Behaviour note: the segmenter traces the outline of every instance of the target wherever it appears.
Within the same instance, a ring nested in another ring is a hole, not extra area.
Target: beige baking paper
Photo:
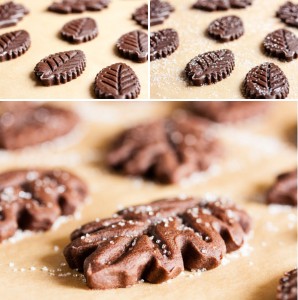
[[[281,68],[289,80],[290,86],[290,92],[288,98],[293,99],[298,99],[298,63],[297,59],[291,62],[281,62],[277,59],[271,58],[264,54],[261,46],[263,41],[267,34],[277,29],[287,28],[298,36],[298,30],[292,27],[287,26],[274,16],[280,6],[286,2],[283,0],[254,0],[253,5],[244,9],[232,9],[227,11],[209,12],[190,8],[196,0],[168,0],[176,9],[165,22],[161,25],[151,27],[151,31],[155,31],[167,28],[173,28],[178,31],[180,42],[179,48],[169,57],[151,62],[151,98],[162,99],[220,99],[243,98],[241,87],[246,75],[252,68],[265,62],[273,62]],[[185,79],[184,69],[189,61],[197,55],[210,51],[218,50],[220,49],[230,49],[234,52],[236,66],[230,77],[216,84],[200,87],[190,86]],[[238,16],[243,20],[245,28],[245,34],[240,39],[226,43],[220,43],[208,37],[206,31],[210,23],[217,18],[229,15],[234,15]]]
[[[30,49],[22,56],[13,60],[0,63],[0,98],[5,99],[15,98],[20,99],[90,99],[95,97],[93,93],[93,83],[98,72],[104,68],[114,63],[123,62],[132,67],[139,79],[141,84],[141,92],[138,99],[148,99],[148,63],[137,63],[120,57],[115,49],[115,45],[118,39],[124,34],[133,30],[143,30],[131,17],[135,10],[146,2],[146,0],[112,0],[108,8],[98,12],[85,12],[81,14],[69,14],[65,15],[46,11],[48,6],[54,1],[50,0],[19,0],[15,2],[25,5],[30,10],[30,14],[25,16],[24,19],[15,26],[0,29],[0,35],[12,31],[23,29],[27,30],[30,34],[32,42]],[[33,71],[36,64],[42,59],[51,54],[63,51],[76,50],[76,49],[84,51],[87,59],[87,66],[83,74],[76,79],[63,85],[47,87],[42,86],[35,78]],[[64,24],[71,20],[84,17],[90,17],[95,19],[97,23],[99,31],[98,37],[89,42],[77,45],[73,45],[61,39],[59,33]],[[1,0],[0,4],[6,2],[6,0]]]
[[[132,179],[109,172],[105,167],[104,160],[105,149],[109,141],[122,129],[143,121],[151,120],[168,114],[175,108],[183,108],[184,103],[151,103],[147,102],[133,103],[73,103],[69,102],[52,104],[71,107],[80,114],[83,123],[67,138],[38,147],[12,153],[0,152],[0,171],[21,167],[61,167],[73,171],[86,181],[90,190],[90,202],[81,210],[81,219],[73,219],[61,225],[58,229],[32,235],[14,243],[8,242],[0,245],[0,294],[2,300],[29,299],[69,299],[138,300],[142,299],[167,300],[195,299],[206,300],[264,300],[275,299],[276,287],[279,278],[284,272],[296,267],[297,216],[295,208],[285,207],[269,207],[262,202],[264,193],[272,183],[276,175],[281,172],[293,169],[296,165],[295,131],[297,127],[297,113],[296,104],[287,102],[274,103],[268,113],[253,120],[236,125],[217,125],[216,130],[225,147],[225,158],[217,163],[208,171],[185,181],[178,185],[163,186],[138,179]],[[253,219],[253,233],[245,246],[239,251],[226,257],[218,268],[200,274],[188,272],[164,284],[139,284],[130,288],[102,291],[89,290],[77,273],[66,267],[62,252],[68,242],[70,233],[80,225],[99,217],[107,217],[125,205],[144,203],[164,197],[184,194],[201,196],[207,193],[229,196],[247,210]]]

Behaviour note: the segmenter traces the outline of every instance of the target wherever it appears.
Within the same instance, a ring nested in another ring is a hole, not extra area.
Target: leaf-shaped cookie
[[[17,24],[25,15],[29,13],[29,12],[24,6],[19,4],[15,4],[12,0],[1,5],[0,6],[0,28],[12,26]]]
[[[61,31],[61,36],[66,40],[72,43],[81,43],[89,41],[95,38],[98,34],[98,30],[97,25],[95,20],[91,18],[82,18],[74,20],[73,20],[69,22],[64,25]]]
[[[24,30],[21,30],[17,31],[6,33],[0,36],[0,62],[1,62],[13,59],[18,57],[25,53],[29,48],[31,44],[31,40],[28,32]]]
[[[165,58],[166,57],[172,54],[178,48],[179,44],[179,40],[178,33],[173,29],[166,29],[155,32],[150,33],[150,60],[153,61],[157,59]]]
[[[84,52],[80,50],[71,50],[73,51],[68,51],[56,53],[49,56],[40,61],[36,66],[34,70],[36,77],[41,81],[43,85],[49,86],[68,82],[76,78],[82,74],[86,66],[86,58]]]
[[[286,98],[289,92],[289,83],[285,75],[281,69],[276,65],[272,63],[267,62],[260,65],[252,69],[247,75],[244,82],[244,92],[246,97],[252,99],[281,99]]]
[[[132,31],[128,33],[121,36],[116,45],[117,48],[119,52],[123,57],[139,62],[146,62],[148,59],[148,35],[144,32],[136,30],[137,31]]]
[[[194,85],[198,86],[207,85],[218,82],[224,79],[230,75],[234,68],[235,64],[234,54],[230,50],[224,49],[226,50],[221,50],[209,52],[199,55],[191,60],[187,65],[185,71],[188,78]]]
[[[226,10],[230,8],[230,1],[228,0],[197,0],[195,4],[194,3],[193,8],[209,11],[222,10]]]
[[[276,16],[280,18],[283,22],[290,26],[292,26],[298,28],[298,4],[294,3],[290,1],[287,1],[285,4],[280,7],[276,14]]]
[[[222,10],[227,10],[231,8],[245,8],[250,5],[252,4],[252,0],[197,0],[197,1],[193,6],[193,8],[209,11]]]
[[[268,34],[263,43],[265,51],[270,55],[278,58],[282,60],[291,61],[296,58],[298,57],[298,39],[295,34],[290,31],[286,29],[281,29]]]
[[[136,75],[134,71],[127,65],[123,63],[117,63],[112,65],[105,68],[98,73],[95,80],[95,89],[94,87],[96,97],[100,99],[132,99],[137,98],[140,92],[140,85],[139,80]]]
[[[109,6],[110,0],[63,0],[59,2],[55,2],[50,6],[49,6],[48,10],[53,12],[65,14],[70,13],[81,13],[88,10],[89,11],[99,11]]]
[[[99,220],[87,224],[72,233],[71,237],[72,241],[64,250],[65,257],[70,267],[84,272],[87,284],[90,288],[99,289],[123,288],[138,283],[141,279],[151,283],[160,283],[176,277],[184,270],[208,270],[217,267],[225,254],[237,250],[243,245],[245,236],[250,231],[251,220],[247,213],[230,202],[217,199],[211,201],[196,199],[190,197],[184,200],[178,198],[161,200],[143,205],[129,207],[117,213],[114,218]]]

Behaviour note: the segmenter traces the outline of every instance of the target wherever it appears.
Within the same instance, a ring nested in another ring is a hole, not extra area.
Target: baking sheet
[[[273,104],[267,114],[249,121],[235,125],[217,125],[216,129],[226,149],[225,158],[203,174],[194,176],[178,185],[163,186],[138,179],[127,178],[110,172],[104,166],[104,154],[107,143],[120,131],[141,121],[151,120],[166,115],[178,107],[184,107],[183,103],[157,102],[122,103],[69,102],[52,104],[71,107],[79,113],[82,119],[82,123],[73,134],[64,139],[23,151],[8,153],[4,151],[0,152],[0,172],[16,167],[38,166],[67,168],[82,177],[88,184],[90,191],[90,203],[85,206],[81,212],[81,218],[69,220],[57,229],[27,237],[14,243],[5,243],[0,246],[0,289],[1,299],[9,300],[22,299],[102,299],[106,300],[123,299],[200,299],[207,300],[220,299],[267,300],[275,298],[277,282],[282,273],[296,267],[297,233],[297,216],[295,208],[283,207],[269,207],[262,203],[263,193],[272,183],[276,175],[297,165],[296,148],[293,139],[297,125],[297,110],[296,103],[285,102]],[[64,247],[69,241],[69,234],[80,225],[99,217],[107,217],[120,208],[127,205],[143,203],[164,197],[185,194],[199,196],[207,193],[229,196],[247,210],[253,218],[253,233],[248,242],[240,251],[226,257],[218,268],[200,274],[187,272],[164,284],[140,284],[130,288],[104,291],[93,291],[88,289],[80,276],[66,266],[62,253]]]
[[[114,63],[123,62],[129,65],[134,70],[140,81],[141,85],[141,92],[138,99],[144,99],[148,98],[148,63],[137,63],[120,57],[115,50],[115,45],[119,37],[129,31],[143,29],[130,17],[135,10],[146,2],[146,0],[112,0],[108,8],[98,12],[85,12],[81,14],[70,14],[66,15],[48,12],[47,7],[54,1],[50,0],[35,1],[37,0],[17,0],[16,3],[22,4],[30,10],[30,14],[25,16],[17,25],[0,29],[0,35],[12,31],[24,29],[30,33],[32,42],[30,49],[23,55],[13,60],[4,62],[0,64],[0,98],[29,99],[87,99],[94,98],[93,89],[93,83],[98,72],[102,69]],[[41,85],[36,80],[33,71],[36,64],[42,59],[49,55],[62,51],[76,50],[76,49],[84,51],[87,59],[87,66],[83,74],[76,79],[63,85],[47,87]],[[70,44],[60,38],[59,33],[64,24],[75,18],[90,17],[95,19],[98,25],[99,33],[98,37],[89,42],[77,45]],[[1,0],[0,4],[7,2],[6,0]]]
[[[297,82],[298,72],[298,64],[297,59],[290,62],[282,62],[275,58],[271,58],[264,54],[261,46],[263,41],[267,34],[277,29],[287,28],[298,36],[298,29],[287,26],[274,16],[279,7],[287,1],[283,0],[254,0],[253,5],[243,9],[233,9],[226,11],[208,12],[190,8],[196,0],[168,0],[176,9],[165,22],[161,25],[151,27],[151,31],[155,31],[167,28],[173,28],[178,31],[180,42],[179,48],[169,57],[151,62],[151,86],[151,99],[234,99],[243,98],[241,87],[246,75],[252,68],[265,62],[273,62],[281,68],[289,80],[290,88],[289,99],[298,99],[298,86]],[[234,52],[236,66],[230,77],[216,84],[200,87],[190,86],[185,78],[184,70],[188,62],[197,55],[210,51],[218,50],[220,49],[230,49]],[[229,15],[234,15],[238,16],[243,20],[246,34],[237,40],[226,43],[220,43],[208,37],[206,31],[210,23],[217,18]]]

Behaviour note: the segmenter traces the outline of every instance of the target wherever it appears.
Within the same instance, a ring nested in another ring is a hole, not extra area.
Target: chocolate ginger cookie
[[[125,34],[121,36],[117,42],[116,46],[118,51],[120,55],[131,60],[142,63],[147,61],[148,59],[148,34],[142,31],[136,30]]]
[[[246,98],[255,99],[283,99],[287,97],[289,93],[289,84],[288,80],[286,76],[280,68],[276,65],[272,63],[266,62],[250,70],[245,79],[243,88],[244,94]]]
[[[285,24],[298,28],[298,4],[294,4],[293,2],[289,1],[288,0],[285,4],[280,7],[276,14],[276,16],[282,20]]]
[[[159,59],[164,58],[170,55],[177,50],[177,49],[179,45],[179,39],[177,31],[173,29],[164,29],[159,31],[150,33],[150,61],[153,61]]]
[[[29,48],[31,44],[31,41],[30,36],[28,32],[24,30],[19,30],[17,31],[9,32],[2,35],[0,35],[0,62],[2,62],[17,58],[18,57],[25,53]]]
[[[6,3],[0,5],[0,28],[2,28],[16,25],[19,21],[23,19],[23,17],[29,13],[29,10],[25,7],[23,5],[14,3],[13,1],[8,1],[10,2],[4,2]]]
[[[193,8],[199,9],[207,11],[226,10],[230,9],[231,8],[236,8],[240,9],[241,8],[245,8],[250,5],[251,5],[253,1],[251,0],[197,0],[197,1],[193,6]]]
[[[48,10],[54,12],[63,14],[74,13],[82,13],[85,11],[99,11],[103,9],[108,7],[110,0],[62,0],[60,1],[56,1],[48,7]]]
[[[222,42],[225,42],[232,41],[241,37],[244,33],[244,26],[242,21],[239,17],[235,16],[226,16],[221,18],[217,19],[210,24],[208,28],[208,34],[213,38]]]
[[[86,66],[86,58],[84,52],[80,50],[71,50],[73,51],[68,51],[56,53],[44,58],[38,63],[34,69],[35,75],[44,86],[50,86],[55,85],[64,84],[76,78],[82,74]]]
[[[279,29],[267,35],[263,43],[264,48],[267,54],[271,56],[279,58],[281,60],[292,61],[292,60],[297,58],[298,56],[298,39],[296,35],[290,31],[286,29]]]
[[[124,288],[137,283],[141,280],[151,283],[160,283],[176,277],[184,270],[209,270],[217,267],[225,254],[237,250],[243,245],[245,237],[249,232],[251,227],[251,220],[247,213],[230,202],[226,202],[220,199],[209,201],[202,199],[188,198],[184,200],[176,198],[157,201],[143,205],[129,207],[118,212],[111,218],[94,221],[83,226],[71,234],[71,242],[64,250],[65,257],[70,267],[84,273],[88,287],[95,289],[101,289]]]
[[[132,68],[127,65],[123,63],[116,63],[101,70],[97,75],[95,79],[94,86],[94,91],[97,99],[133,99],[138,97],[141,88],[139,80]]]
[[[275,204],[286,205],[297,206],[297,170],[281,174],[277,177],[276,181],[272,187],[269,190],[267,194],[267,203],[270,204]]]
[[[76,19],[69,22],[64,25],[61,31],[61,34],[62,38],[72,43],[76,43],[77,44],[89,41],[95,38],[98,34],[98,28],[95,20],[94,19],[85,17],[85,18]]]
[[[179,113],[172,117],[163,119],[150,123],[142,124],[127,130],[122,133],[116,138],[109,151],[107,158],[108,165],[113,169],[120,171],[127,175],[136,176],[140,176],[164,183],[176,183],[196,172],[203,171],[207,169],[222,153],[222,146],[212,133],[209,122],[205,120],[183,113]]]
[[[235,64],[235,60],[234,55],[230,50],[225,49],[223,50],[213,51],[202,54],[197,56],[190,61],[187,65],[185,69],[186,76],[193,85],[198,86],[208,85],[216,83],[224,79],[229,76],[232,72],[234,68]]]
[[[52,170],[43,170],[28,169],[24,170],[18,170],[10,171],[0,174],[0,242],[13,236],[18,230],[44,231],[49,229],[60,216],[72,215],[85,200],[87,195],[87,189],[85,184],[77,177],[69,172],[58,169]]]
[[[8,110],[0,115],[0,149],[15,150],[43,143],[62,136],[70,132],[78,123],[78,118],[76,114],[71,111],[46,105],[42,106],[23,106],[22,104],[19,110],[16,106],[12,110]]]
[[[277,300],[297,300],[297,268],[285,273],[283,277],[280,280],[277,291]]]
[[[194,101],[189,103],[189,107],[190,111],[202,117],[204,117],[216,122],[236,122],[240,121],[257,116],[263,113],[267,110],[270,105],[268,102],[254,101]]]

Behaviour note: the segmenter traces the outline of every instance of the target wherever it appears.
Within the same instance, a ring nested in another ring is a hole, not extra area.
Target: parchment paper
[[[207,12],[190,8],[196,0],[168,0],[176,9],[165,22],[161,25],[151,27],[151,31],[155,31],[167,28],[173,28],[178,31],[180,42],[179,48],[170,56],[164,59],[153,61],[151,64],[151,98],[162,99],[220,99],[243,98],[241,87],[246,75],[252,68],[265,62],[273,62],[281,68],[289,80],[290,86],[290,92],[288,98],[298,99],[298,86],[297,82],[298,74],[298,64],[297,59],[290,62],[280,62],[278,59],[269,57],[264,54],[261,46],[263,41],[267,34],[277,29],[286,28],[298,35],[298,30],[292,27],[288,27],[277,18],[275,16],[276,11],[286,1],[282,0],[257,0],[253,1],[253,5],[244,9],[232,9],[227,11]],[[218,50],[220,49],[230,49],[234,52],[236,66],[230,77],[216,84],[200,87],[190,86],[185,79],[184,70],[188,62],[197,55],[210,51]],[[246,34],[237,40],[226,43],[220,43],[208,37],[206,31],[210,23],[217,18],[229,15],[234,15],[238,16],[243,20]]]
[[[98,72],[102,69],[114,63],[123,62],[131,66],[139,78],[141,85],[141,93],[138,99],[144,99],[148,98],[148,63],[137,63],[120,57],[115,49],[115,45],[120,36],[130,31],[139,29],[144,30],[130,17],[136,8],[147,2],[143,0],[113,0],[107,9],[97,12],[85,12],[81,14],[73,14],[63,15],[47,11],[47,7],[54,1],[50,0],[19,0],[15,2],[25,5],[30,10],[30,14],[25,16],[24,19],[15,26],[0,29],[0,35],[12,31],[23,29],[27,30],[31,36],[32,44],[29,50],[19,58],[9,61],[0,64],[0,98],[31,99],[31,98],[40,99],[86,99],[94,98],[93,91],[93,83]],[[49,55],[62,51],[75,50],[78,49],[84,51],[87,59],[87,67],[81,76],[74,80],[65,84],[57,86],[45,87],[39,84],[36,80],[33,71],[36,64],[42,59]],[[95,19],[99,29],[99,33],[98,37],[89,42],[77,45],[73,45],[61,39],[59,33],[64,24],[74,19],[88,16]],[[6,0],[1,0],[0,3],[6,2]]]
[[[225,146],[225,158],[214,166],[207,172],[187,180],[179,185],[163,186],[137,179],[131,179],[109,172],[104,165],[104,152],[108,141],[124,128],[143,121],[157,118],[167,114],[177,106],[184,107],[179,103],[116,103],[108,104],[73,102],[53,104],[71,107],[81,115],[82,123],[73,134],[60,141],[14,153],[0,152],[0,172],[13,168],[31,166],[67,168],[82,177],[88,184],[90,191],[90,203],[83,208],[80,219],[72,219],[55,230],[26,237],[14,244],[6,242],[0,246],[0,291],[1,299],[9,300],[22,299],[102,299],[106,300],[133,299],[169,299],[174,300],[183,299],[264,300],[275,299],[277,283],[282,274],[297,265],[296,254],[297,216],[295,208],[269,207],[262,202],[264,193],[279,173],[294,168],[296,164],[296,148],[294,143],[297,115],[296,103],[274,103],[268,113],[256,119],[236,125],[217,125],[216,129]],[[229,196],[247,210],[253,219],[253,234],[241,251],[225,258],[221,266],[213,270],[198,274],[187,272],[170,282],[158,285],[148,284],[141,284],[125,289],[98,291],[88,290],[79,275],[66,266],[62,253],[64,247],[69,241],[69,234],[80,225],[99,217],[107,217],[123,206],[147,202],[164,197],[185,194],[199,196],[206,193]]]

